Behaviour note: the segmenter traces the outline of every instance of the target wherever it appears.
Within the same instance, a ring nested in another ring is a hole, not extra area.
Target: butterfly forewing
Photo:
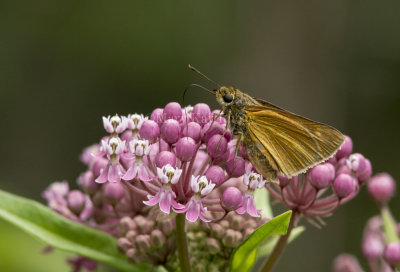
[[[264,101],[259,101],[263,106],[244,106],[244,112],[248,121],[246,130],[248,135],[256,145],[259,151],[267,157],[270,164],[280,174],[287,177],[293,176],[305,171],[309,168],[331,157],[340,147],[344,141],[344,136],[335,129],[327,125],[321,124],[291,113]]]

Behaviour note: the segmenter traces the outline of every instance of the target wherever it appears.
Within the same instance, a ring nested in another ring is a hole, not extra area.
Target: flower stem
[[[268,272],[272,271],[273,268],[277,262],[287,243],[287,241],[295,224],[296,219],[297,215],[295,210],[292,210],[292,214],[289,225],[287,231],[286,235],[281,236],[274,248],[266,263],[261,271],[264,272]]]
[[[185,219],[184,214],[177,214],[176,219],[176,228],[177,234],[176,232],[177,246],[179,259],[181,271],[184,272],[189,272],[191,271],[190,260],[189,262],[188,246],[187,239],[185,229]]]

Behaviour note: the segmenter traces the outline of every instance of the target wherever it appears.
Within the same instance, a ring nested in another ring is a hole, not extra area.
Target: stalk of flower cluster
[[[261,271],[263,272],[267,272],[272,271],[273,268],[279,259],[285,247],[293,229],[296,224],[298,214],[296,210],[292,210],[292,215],[287,229],[287,233],[284,235],[280,236],[280,237],[273,250],[267,260],[267,261]]]
[[[181,270],[182,271],[192,272],[191,271],[191,267],[189,258],[188,243],[185,230],[185,219],[183,214],[178,214],[176,217],[176,229],[177,233],[176,236],[178,253]]]

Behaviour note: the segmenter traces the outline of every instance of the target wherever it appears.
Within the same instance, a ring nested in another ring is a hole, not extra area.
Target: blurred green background
[[[371,159],[375,172],[387,171],[400,180],[399,154],[400,70],[400,2],[396,0],[312,1],[59,1],[5,1],[0,2],[0,169],[0,189],[42,201],[41,192],[51,181],[67,179],[72,184],[85,167],[77,159],[83,148],[99,140],[104,134],[101,117],[108,114],[149,113],[156,107],[162,107],[170,101],[182,102],[182,93],[185,86],[191,83],[199,83],[208,87],[215,87],[186,68],[189,62],[221,84],[232,85],[248,93],[315,120],[333,125],[353,138],[356,151]],[[377,212],[377,208],[368,197],[364,188],[356,199],[342,207],[327,220],[328,226],[319,231],[306,223],[308,230],[288,248],[275,271],[329,271],[334,257],[344,251],[361,256],[359,247],[363,226],[366,220]],[[37,271],[70,271],[62,260],[64,255],[59,253],[43,257],[39,250],[44,246],[4,222],[0,222],[0,271],[10,272]],[[216,109],[215,97],[195,87],[186,96],[187,104],[206,102]],[[397,195],[391,202],[394,215],[400,219],[400,202]]]

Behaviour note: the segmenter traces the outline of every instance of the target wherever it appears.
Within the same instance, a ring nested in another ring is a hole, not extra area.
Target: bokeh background
[[[98,141],[103,134],[101,116],[110,114],[149,113],[156,107],[162,107],[170,101],[182,102],[182,93],[185,86],[191,83],[199,83],[207,87],[215,87],[187,69],[188,62],[222,84],[233,85],[248,93],[315,120],[333,125],[353,138],[355,149],[371,159],[375,172],[387,171],[400,181],[399,153],[400,69],[400,2],[396,0],[268,1],[42,1],[35,2],[3,0],[0,4],[0,189],[42,201],[41,192],[51,182],[65,179],[74,184],[76,177],[85,169],[77,158],[84,147]],[[333,258],[341,252],[349,252],[361,256],[359,248],[363,226],[367,219],[377,213],[377,209],[368,196],[364,188],[356,199],[342,207],[327,220],[328,225],[320,231],[307,224],[307,231],[294,243],[288,247],[275,271],[330,271]],[[0,220],[0,271],[10,272],[35,271],[70,271],[62,260],[65,254],[58,253],[43,257],[40,252],[43,245]],[[195,87],[187,94],[185,104],[205,102],[216,108],[215,97]],[[398,194],[391,202],[395,217],[400,218],[400,200]]]

